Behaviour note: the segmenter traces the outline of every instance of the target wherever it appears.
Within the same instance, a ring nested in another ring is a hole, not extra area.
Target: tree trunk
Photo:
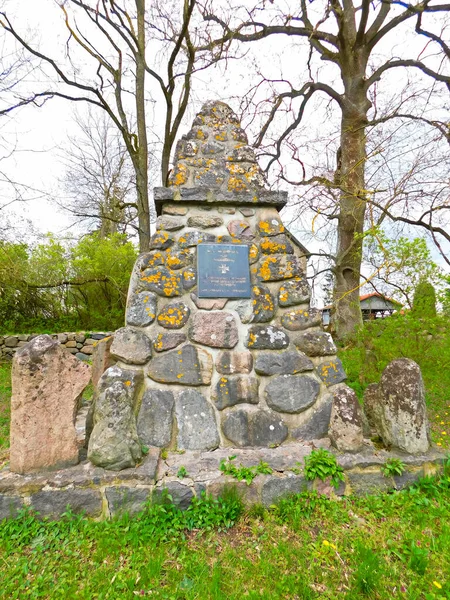
[[[332,315],[332,328],[338,340],[344,340],[353,334],[362,324],[362,317],[359,300],[364,223],[366,206],[365,183],[366,141],[365,127],[367,123],[367,112],[371,105],[366,95],[365,82],[365,61],[356,59],[350,69],[351,73],[347,76],[344,68],[343,75],[345,91],[342,109],[340,148],[340,163],[337,168],[337,178],[340,188],[340,209],[338,219],[338,235],[335,270],[334,300]]]
[[[136,56],[136,83],[135,94],[137,126],[136,156],[134,162],[136,173],[136,181],[138,212],[139,236],[139,249],[141,253],[148,251],[149,247],[150,233],[150,219],[148,185],[148,147],[146,126],[145,103],[145,77],[146,73],[145,64],[145,0],[136,0],[138,39],[138,52]]]

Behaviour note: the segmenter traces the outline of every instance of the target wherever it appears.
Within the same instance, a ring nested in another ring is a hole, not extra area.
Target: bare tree
[[[315,98],[328,98],[327,112],[331,113],[337,107],[339,115],[338,141],[335,162],[329,173],[307,177],[304,158],[294,142],[290,148],[302,175],[295,181],[281,172],[287,182],[325,189],[332,202],[327,205],[327,218],[337,224],[337,247],[334,259],[334,326],[337,336],[342,339],[351,334],[361,323],[359,295],[363,242],[368,203],[372,196],[367,184],[366,169],[368,158],[368,132],[380,119],[391,120],[402,115],[403,100],[390,114],[377,115],[376,98],[390,74],[396,73],[399,79],[403,73],[416,72],[430,81],[428,87],[432,94],[440,88],[450,90],[450,77],[445,70],[450,54],[443,32],[450,5],[427,0],[408,5],[400,0],[363,1],[359,3],[348,0],[324,0],[312,5],[303,0],[297,5],[289,6],[288,12],[267,7],[264,2],[246,11],[246,17],[239,20],[238,8],[224,16],[217,13],[212,3],[205,7],[205,18],[222,29],[221,41],[255,42],[275,36],[284,36],[307,43],[310,52],[304,68],[309,80],[298,86],[285,80],[272,81],[271,107],[255,143],[268,158],[267,169],[277,164],[295,132],[302,126]],[[414,44],[403,44],[386,57],[384,44],[389,37],[405,31],[422,40],[430,51],[425,52],[424,45],[414,53]],[[274,126],[276,118],[282,111],[293,116],[282,133],[272,137],[272,151],[263,146]],[[420,217],[411,219],[415,224],[426,228],[430,214],[426,212]],[[414,110],[414,98],[411,98],[409,115],[413,117],[422,115]],[[318,68],[314,62],[317,58],[331,68]],[[439,203],[430,209],[435,214],[442,210]],[[384,214],[394,218],[389,209],[384,208]],[[433,120],[425,118],[431,126]],[[444,121],[437,125],[446,127]]]
[[[195,46],[191,40],[190,26],[197,0],[184,0],[172,4],[170,15],[155,2],[148,11],[144,0],[55,0],[61,9],[68,36],[63,56],[59,53],[57,58],[42,53],[21,31],[20,25],[15,24],[5,11],[0,13],[0,22],[5,32],[11,35],[29,55],[40,60],[49,86],[17,98],[15,107],[25,103],[38,104],[55,97],[75,102],[84,102],[105,111],[120,133],[134,169],[140,250],[148,250],[150,234],[150,223],[148,165],[149,159],[148,147],[147,94],[147,82],[152,82],[154,93],[162,93],[165,107],[161,177],[163,185],[167,180],[171,150],[188,103],[194,64],[198,58]],[[84,60],[82,74],[77,66],[79,59]]]
[[[62,149],[62,160],[66,170],[62,183],[67,196],[58,202],[62,209],[69,212],[77,222],[84,221],[89,229],[98,229],[101,238],[116,232],[126,232],[130,227],[137,229],[137,204],[135,200],[135,192],[134,171],[121,136],[105,112],[95,114],[89,109],[87,116],[75,115],[80,134],[70,140],[70,145]]]

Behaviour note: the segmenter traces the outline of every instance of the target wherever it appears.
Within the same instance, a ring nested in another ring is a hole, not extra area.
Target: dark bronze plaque
[[[248,245],[204,243],[197,246],[198,298],[250,298],[250,276],[248,252]]]

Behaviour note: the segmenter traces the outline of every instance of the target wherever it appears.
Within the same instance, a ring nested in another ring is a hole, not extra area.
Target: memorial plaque
[[[250,285],[250,271],[247,245],[222,244],[210,243],[201,243],[197,247],[198,298],[250,298],[251,294]]]

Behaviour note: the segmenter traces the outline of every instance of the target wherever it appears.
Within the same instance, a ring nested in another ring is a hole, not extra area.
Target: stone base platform
[[[0,471],[0,519],[14,517],[18,510],[26,506],[37,511],[42,517],[59,518],[70,507],[74,513],[84,513],[91,518],[106,519],[123,512],[137,513],[150,498],[160,496],[165,487],[179,508],[187,508],[193,496],[205,491],[215,496],[219,495],[225,486],[236,485],[247,505],[259,503],[269,506],[284,495],[315,489],[322,493],[342,495],[364,495],[406,487],[421,477],[438,473],[445,455],[435,449],[421,455],[409,455],[398,452],[378,450],[366,439],[363,451],[353,454],[335,452],[330,446],[329,439],[286,445],[275,448],[241,449],[226,448],[208,452],[163,453],[157,448],[151,448],[144,460],[138,467],[115,472],[96,467],[86,461],[74,467],[52,472],[43,472],[24,476],[12,473],[6,468]],[[337,491],[324,481],[308,482],[301,472],[305,456],[320,446],[333,451],[345,473],[345,480]],[[262,460],[274,470],[271,475],[258,475],[250,485],[223,475],[219,468],[220,461],[233,455],[236,466],[255,466]],[[383,477],[380,468],[390,458],[400,458],[407,466],[401,477]],[[188,474],[182,478],[177,476],[181,467]]]

